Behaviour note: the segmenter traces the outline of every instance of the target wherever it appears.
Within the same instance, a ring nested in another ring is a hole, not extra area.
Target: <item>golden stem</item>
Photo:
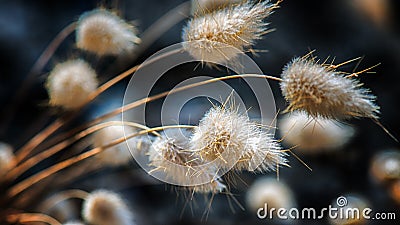
[[[46,223],[52,225],[62,225],[61,223],[54,218],[49,216],[45,214],[37,213],[19,213],[15,214],[11,214],[7,216],[7,218],[8,222],[13,223],[17,223],[28,224],[34,222],[39,222]]]
[[[81,161],[94,156],[102,152],[108,148],[119,144],[128,139],[145,134],[166,129],[179,128],[192,128],[195,126],[185,125],[172,125],[170,126],[166,126],[153,128],[141,131],[127,136],[125,140],[125,137],[117,139],[106,145],[99,147],[94,148],[88,151],[76,156],[60,162],[52,166],[37,173],[11,187],[6,194],[6,198],[10,198],[14,197],[25,190],[30,187],[34,184],[60,171],[61,170],[73,165]]]
[[[107,122],[90,127],[85,130],[80,132],[72,137],[63,141],[52,147],[47,149],[32,157],[22,162],[11,170],[6,174],[5,180],[15,179],[23,173],[37,164],[42,161],[64,149],[75,142],[99,130],[110,126],[121,125],[129,126],[139,128],[145,130],[149,129],[148,127],[132,122],[112,121]],[[158,135],[157,132],[153,134]]]

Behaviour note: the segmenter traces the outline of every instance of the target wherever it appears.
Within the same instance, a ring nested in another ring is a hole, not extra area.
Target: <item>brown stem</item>
[[[108,148],[119,144],[128,139],[145,134],[166,129],[177,128],[192,128],[195,126],[183,125],[174,125],[168,126],[158,127],[138,132],[134,134],[128,135],[130,136],[120,138],[115,140],[108,144],[101,147],[94,148],[77,156],[68,159],[58,163],[46,169],[39,172],[39,173],[35,174],[30,177],[11,187],[6,194],[6,198],[12,198],[22,192],[36,183],[60,171],[61,170],[71,166],[81,161],[94,156],[102,152]]]
[[[88,194],[88,192],[78,189],[70,189],[72,190],[68,190],[60,192],[52,196],[46,200],[42,203],[41,204],[39,208],[47,211],[59,203],[66,200],[71,199],[82,199],[82,200],[86,198]]]
[[[123,125],[135,127],[141,129],[148,130],[149,128],[145,126],[135,123],[130,122],[114,121],[107,122],[90,127],[68,139],[65,140],[50,148],[45,150],[23,162],[19,165],[15,167],[10,171],[6,175],[5,179],[9,181],[15,179],[26,171],[42,161],[64,149],[75,142],[97,131],[110,126]],[[157,132],[153,134],[158,135]]]
[[[7,221],[11,223],[17,223],[28,224],[34,222],[40,222],[52,225],[62,225],[61,223],[54,218],[49,216],[45,214],[37,213],[19,213],[15,214],[11,214],[7,216]]]
[[[3,132],[7,129],[8,125],[13,119],[16,110],[21,99],[25,97],[28,92],[27,90],[32,83],[34,77],[42,71],[44,67],[48,62],[60,45],[65,39],[68,36],[75,30],[76,26],[76,22],[73,22],[64,28],[52,41],[47,47],[37,60],[32,68],[24,80],[21,87],[17,92],[14,98],[12,99],[10,107],[5,107],[6,110],[2,116],[4,120],[1,124],[3,124],[1,128],[1,132]]]

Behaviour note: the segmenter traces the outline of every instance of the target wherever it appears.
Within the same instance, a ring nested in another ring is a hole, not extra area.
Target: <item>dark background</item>
[[[400,36],[399,1],[392,0],[385,25],[378,25],[344,0],[304,1],[285,0],[280,7],[268,20],[276,31],[266,35],[254,48],[269,51],[252,57],[266,74],[279,75],[284,65],[294,56],[302,56],[311,49],[317,49],[316,55],[323,59],[329,56],[336,56],[337,63],[360,56],[366,56],[358,68],[364,68],[380,63],[380,67],[373,69],[378,73],[361,75],[361,81],[378,97],[377,102],[381,107],[381,121],[396,137],[400,137],[400,121],[398,117],[400,90]],[[126,19],[136,21],[140,31],[144,30],[166,12],[182,2],[174,0],[96,1],[71,1],[0,1],[0,101],[3,113],[9,106],[12,98],[24,78],[40,54],[55,35],[68,24],[77,19],[79,15],[100,5],[117,8]],[[294,158],[290,157],[291,168],[281,169],[281,179],[285,180],[294,191],[299,207],[325,207],[334,199],[343,194],[356,193],[366,197],[376,211],[395,211],[400,217],[399,206],[389,196],[386,187],[375,182],[368,173],[371,158],[375,153],[387,149],[400,147],[380,128],[367,118],[348,122],[355,125],[357,133],[354,139],[341,151],[330,155],[308,156],[301,157],[314,171],[309,171]],[[192,212],[188,207],[182,217],[180,215],[184,205],[185,198],[181,193],[178,197],[169,185],[133,186],[119,191],[128,197],[140,224],[268,224],[267,221],[259,221],[252,213],[244,212],[239,209],[234,214],[227,206],[227,196],[221,195],[215,197],[212,210],[207,221],[201,220],[202,213],[207,208],[201,196],[197,196],[198,204]],[[45,76],[55,63],[71,58],[81,53],[73,47],[73,34],[61,46],[21,103],[12,121],[0,117],[1,121],[9,122],[10,126],[2,130],[0,138],[16,147],[21,146],[26,139],[57,115],[55,110],[46,107],[47,94],[43,87]],[[136,64],[161,48],[181,41],[182,22],[166,33],[139,58]],[[98,99],[88,111],[89,117],[104,105],[112,104],[106,101],[116,101],[117,106],[126,84],[120,84]],[[278,84],[270,83],[276,96],[277,108],[284,109],[285,103],[280,93]],[[113,58],[95,62],[97,71],[106,71],[106,67],[112,65]],[[245,185],[239,185],[233,192],[240,202],[244,205]],[[243,178],[249,185],[256,176],[249,174],[242,174]],[[326,221],[299,221],[299,224],[326,224]],[[371,221],[371,224],[399,224],[395,221]],[[176,73],[176,81],[169,79],[171,83],[177,82],[185,75]],[[101,78],[104,82],[112,75],[105,72]],[[351,72],[355,64],[343,67],[345,71]],[[94,174],[91,179],[99,181],[102,174]],[[110,186],[107,182],[91,187]],[[161,83],[161,90],[168,87],[168,83]],[[34,123],[39,118],[46,118],[41,121]],[[121,71],[125,68],[115,68]]]

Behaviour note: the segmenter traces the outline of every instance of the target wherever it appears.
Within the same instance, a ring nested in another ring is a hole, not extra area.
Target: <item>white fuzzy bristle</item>
[[[372,175],[377,181],[381,182],[385,182],[400,179],[400,151],[394,150],[389,150],[378,153],[372,160],[370,171]]]
[[[13,148],[9,145],[5,143],[1,142],[0,143],[0,177],[1,177],[10,170],[15,164],[15,156],[13,152]]]
[[[354,117],[366,117],[376,119],[378,118],[379,108],[374,102],[375,96],[369,94],[369,90],[362,88],[358,80],[350,77],[346,77],[342,73],[338,72],[326,65],[319,64],[310,59],[304,58],[296,58],[286,65],[282,73],[281,89],[284,96],[290,104],[286,111],[291,111],[298,110],[305,111],[313,117],[319,116],[332,119],[348,119]]]
[[[49,75],[46,83],[46,87],[50,98],[49,104],[53,106],[58,106],[62,107],[66,109],[74,109],[81,106],[87,100],[87,96],[92,92],[95,91],[98,86],[98,82],[96,72],[83,60],[78,59],[64,62],[56,65]]]
[[[113,192],[105,190],[98,190],[91,193],[84,199],[82,211],[82,216],[86,222],[95,225],[111,225],[109,224],[118,225],[134,225],[133,216],[121,197],[117,194]]]
[[[303,112],[294,112],[285,115],[278,123],[278,129],[283,137],[283,141],[292,146],[298,146],[297,149],[303,153],[317,153],[326,150],[338,149],[346,144],[354,135],[354,130],[351,126],[339,123],[335,120],[320,118],[314,118]]]
[[[132,160],[132,156],[130,151],[126,142],[123,142],[108,148],[102,152],[96,155],[95,158],[101,163],[105,165],[114,166],[119,166],[128,164]],[[115,126],[109,126],[105,128],[100,130],[94,134],[93,139],[93,147],[99,147],[104,146],[116,140],[124,137],[124,130],[127,136],[135,132],[131,127]],[[128,142],[133,140],[129,139]]]
[[[133,25],[129,24],[113,13],[103,9],[97,9],[83,14],[79,20],[76,32],[76,41],[77,47],[94,53],[98,55],[106,55],[108,54],[115,55],[132,50],[135,44],[140,42],[140,40],[137,36],[135,27]]]
[[[207,112],[201,120],[191,139],[191,149],[198,151],[201,158],[209,162],[213,161],[218,168],[229,169],[233,166],[233,170],[254,170],[257,165],[261,165],[257,169],[262,171],[275,169],[277,165],[281,165],[286,163],[285,154],[281,151],[279,146],[275,140],[268,133],[264,131],[255,123],[250,121],[247,116],[225,107],[214,107]],[[232,165],[237,162],[235,166]]]
[[[271,14],[276,5],[271,4],[267,1],[255,3],[250,1],[241,5],[233,6],[198,17],[196,17],[189,21],[183,30],[182,37],[184,42],[183,46],[185,50],[197,60],[208,62],[224,63],[235,58],[241,52],[249,49],[254,45],[256,40],[261,39],[261,36],[266,33],[268,24],[263,20]]]
[[[243,2],[243,0],[192,0],[191,3],[191,11],[192,15],[197,16],[198,16],[214,12],[214,11],[218,10]]]
[[[197,153],[190,150],[189,137],[191,133],[185,130],[169,130],[166,136],[165,133],[154,142],[148,154],[150,162],[149,165],[155,168],[155,171],[163,172],[167,178],[175,184],[184,186],[197,193],[217,193],[225,189],[225,186],[216,174],[216,170],[213,166],[200,167],[205,163]]]
[[[277,209],[282,208],[289,209],[296,206],[296,202],[292,190],[285,183],[281,181],[277,181],[276,178],[264,177],[265,178],[260,178],[255,181],[250,187],[247,192],[246,197],[246,201],[248,206],[253,212],[257,212],[258,208],[264,208],[267,203],[268,209],[275,208]]]

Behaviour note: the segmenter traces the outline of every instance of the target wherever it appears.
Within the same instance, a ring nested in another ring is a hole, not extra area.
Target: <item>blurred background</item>
[[[335,57],[337,63],[358,57],[364,57],[358,70],[382,63],[374,70],[376,74],[361,74],[360,79],[377,97],[377,102],[381,107],[381,123],[391,131],[395,137],[400,138],[399,101],[400,89],[400,2],[395,0],[304,0],[300,1],[284,0],[280,7],[268,20],[276,31],[268,34],[253,48],[262,51],[252,57],[266,74],[279,76],[285,64],[296,56],[302,56],[312,49],[317,51],[313,54],[320,58]],[[185,1],[165,0],[63,1],[38,0],[34,1],[14,1],[0,0],[0,86],[1,120],[0,140],[4,140],[17,148],[57,116],[58,111],[47,107],[47,94],[43,86],[46,75],[56,63],[82,55],[74,45],[74,35],[70,35],[60,47],[24,97],[11,117],[5,117],[7,109],[14,104],[13,97],[38,57],[52,39],[68,24],[77,20],[83,12],[102,6],[116,9],[127,21],[134,21],[141,32],[170,10]],[[291,168],[280,169],[280,178],[292,191],[298,208],[311,207],[318,209],[324,208],[341,195],[354,194],[362,197],[374,211],[387,212],[396,212],[400,218],[400,204],[391,196],[388,186],[374,179],[370,172],[371,162],[376,153],[390,149],[399,149],[399,144],[389,137],[382,129],[369,119],[350,120],[357,133],[344,148],[333,152],[300,156],[314,171],[309,170],[294,157],[289,157]],[[188,195],[169,185],[161,184],[138,175],[131,170],[136,167],[132,161],[132,167],[102,171],[75,182],[69,186],[89,190],[101,187],[114,189],[127,198],[139,224],[280,224],[288,221],[259,220],[246,203],[246,193],[255,180],[265,176],[276,177],[275,173],[260,175],[245,173],[240,175],[242,180],[231,191],[240,204],[246,208],[244,212],[229,196],[222,194],[215,196],[207,220],[203,215],[208,206],[209,199],[195,194],[195,200],[185,205]],[[144,60],[158,50],[181,41],[181,31],[186,21],[182,21],[169,30],[134,61],[125,61],[110,57],[97,59],[89,55],[83,55],[94,64],[102,83],[119,72]],[[85,111],[75,125],[121,105],[127,79],[101,96]],[[167,90],[186,78],[197,65],[193,64],[172,71],[154,89],[154,93]],[[191,118],[180,122],[196,124],[209,106],[203,98],[192,102],[181,118]],[[283,110],[286,104],[280,92],[278,83],[270,82],[278,109]],[[329,224],[326,219],[303,221],[289,221],[293,224]],[[158,115],[148,115],[149,126],[157,126],[159,121]],[[369,224],[399,224],[397,220],[369,221]],[[343,66],[343,71],[352,72],[356,63]],[[162,101],[152,103],[149,107],[159,108]],[[231,83],[236,89],[241,87],[239,81]],[[202,73],[213,70],[204,67]],[[80,215],[74,215],[71,208],[71,219]],[[216,76],[222,72],[213,71]]]

